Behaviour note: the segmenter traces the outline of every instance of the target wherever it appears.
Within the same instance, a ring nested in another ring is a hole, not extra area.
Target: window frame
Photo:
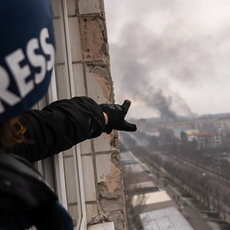
[[[78,216],[79,216],[77,224],[74,229],[77,230],[86,230],[87,223],[86,212],[84,185],[82,165],[81,156],[81,149],[79,143],[72,148],[73,152],[74,170],[76,181],[77,188],[75,189],[79,192],[76,193],[78,204]],[[68,0],[55,0],[54,2],[61,5],[63,9],[61,9],[64,22],[63,22],[65,42],[64,47],[65,45],[66,51],[66,64],[68,75],[67,77],[69,81],[69,85],[70,97],[74,97],[76,95],[74,85],[73,69],[72,62],[71,51],[70,38],[68,18],[67,3]],[[64,207],[68,210],[67,193],[66,183],[65,178],[64,163],[63,154],[62,152],[54,156],[53,155],[54,165],[54,169],[56,190],[60,201]],[[50,103],[58,99],[57,84],[55,76],[55,71],[54,69],[48,93],[48,102]]]

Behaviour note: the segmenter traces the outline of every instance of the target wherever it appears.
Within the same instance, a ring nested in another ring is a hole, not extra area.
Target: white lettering
[[[22,98],[26,96],[34,87],[34,84],[32,78],[30,81],[26,81],[26,78],[31,75],[30,69],[28,65],[24,65],[22,68],[19,63],[25,59],[22,49],[17,49],[17,50],[7,56],[6,56],[5,60],[9,67],[12,73],[13,74],[18,86],[20,94]]]
[[[11,83],[11,78],[6,70],[0,65],[0,114],[6,111],[2,102],[4,102],[13,107],[16,104],[34,89],[35,84],[40,84],[44,79],[46,75],[46,71],[49,71],[53,69],[55,56],[55,49],[53,44],[46,42],[49,37],[49,32],[47,28],[43,28],[40,32],[39,38],[33,38],[28,41],[26,48],[26,54],[24,54],[22,49],[20,48],[11,53],[5,57],[5,61],[13,76],[18,89],[20,95],[17,95],[13,92],[9,91],[9,87]],[[30,67],[31,66],[36,68],[40,68],[40,72],[34,73],[34,77],[32,77],[29,81],[28,77],[32,74]],[[46,64],[46,59],[44,55],[35,53],[41,48],[45,55],[49,55],[49,59]],[[24,60],[26,64],[22,64]],[[39,46],[39,40],[41,46]],[[28,64],[26,62],[28,58]]]
[[[38,39],[34,38],[35,39],[32,39],[28,42],[26,50],[28,58],[28,59],[33,67],[39,67],[41,68],[40,73],[36,73],[35,76],[35,84],[38,84],[42,82],[45,76],[46,72],[46,61],[43,55],[39,55],[35,53],[35,50],[39,48]]]
[[[19,102],[20,101],[20,97],[7,90],[10,84],[10,79],[8,74],[6,70],[1,66],[0,67],[0,77],[1,75],[0,82],[0,99],[4,101],[10,105],[12,106]],[[0,103],[0,113],[2,113],[6,110],[5,109],[3,106],[1,100]]]
[[[51,44],[47,43],[46,39],[50,37],[49,36],[48,29],[47,28],[43,28],[40,33],[40,38],[41,46],[43,50],[43,51],[46,55],[50,55],[50,59],[47,63],[47,70],[49,71],[53,68],[54,64],[55,52],[54,46]]]

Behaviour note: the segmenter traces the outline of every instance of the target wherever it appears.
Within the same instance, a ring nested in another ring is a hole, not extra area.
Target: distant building
[[[173,130],[174,132],[174,137],[179,138],[177,139],[181,140],[181,133],[183,132],[187,134],[187,136],[194,134],[198,134],[199,132],[199,130],[197,129],[175,129]]]
[[[229,132],[230,132],[230,121],[229,117],[225,118],[222,118],[217,121],[217,125],[218,133],[222,133],[220,134],[225,135]]]
[[[230,133],[230,114],[216,114],[218,115],[208,116],[202,116],[195,118],[179,119],[179,118],[175,121],[164,121],[157,119],[154,120],[154,123],[148,123],[148,130],[154,130],[154,131],[160,128],[172,129],[172,130],[176,129],[181,130],[194,130],[198,129],[199,131],[206,132],[212,132],[220,134],[224,136],[228,133]],[[209,130],[212,128],[214,130]]]
[[[173,130],[174,132],[174,137],[175,137],[180,140],[181,138],[181,132],[184,132],[184,129],[175,129]]]
[[[188,135],[188,141],[191,141],[196,140],[198,144],[198,149],[208,149],[221,147],[222,142],[221,140],[221,136],[213,133],[202,132],[200,133],[196,133]]]

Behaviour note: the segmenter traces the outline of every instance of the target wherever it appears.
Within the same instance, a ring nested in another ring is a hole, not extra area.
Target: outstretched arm
[[[134,130],[126,130],[126,124],[124,127],[124,119],[128,109],[124,104],[117,110],[119,111],[113,109],[110,111],[112,105],[109,105],[110,109],[104,109],[106,104],[98,105],[93,99],[86,97],[77,97],[70,99],[66,99],[57,101],[47,106],[42,110],[32,110],[32,117],[25,134],[26,139],[32,143],[21,143],[8,150],[25,158],[31,162],[37,161],[53,155],[70,148],[74,145],[87,139],[98,137],[101,133],[105,131],[108,133],[113,129],[131,131],[136,131]],[[20,122],[25,126],[28,119],[29,114],[25,112],[20,119]],[[117,108],[120,106],[118,105],[113,105]]]
[[[25,135],[25,138],[31,143],[22,143],[15,146],[8,151],[10,151],[25,158],[31,162],[37,161],[71,148],[74,145],[87,139],[97,137],[103,132],[105,125],[105,119],[102,111],[96,102],[94,102],[91,98],[85,97],[74,97],[76,98],[60,100],[52,103],[41,110],[33,110],[31,119],[27,128]],[[19,120],[24,126],[27,124],[29,113],[24,113]]]

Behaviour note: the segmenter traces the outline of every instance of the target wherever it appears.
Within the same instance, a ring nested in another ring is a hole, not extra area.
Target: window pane
[[[71,90],[70,79],[71,79],[73,70],[71,57],[72,57],[69,45],[70,41],[68,30],[68,17],[66,9],[66,0],[50,0],[51,5],[52,9],[55,33],[56,41],[56,50],[55,71],[55,75],[57,94],[57,99],[64,99],[72,97],[74,92]],[[68,208],[68,210],[72,217],[75,225],[79,225],[82,214],[81,206],[78,202],[82,200],[79,197],[80,191],[79,193],[78,171],[76,157],[77,154],[74,146],[73,148],[62,153],[63,159],[63,172],[59,172],[64,174]]]

